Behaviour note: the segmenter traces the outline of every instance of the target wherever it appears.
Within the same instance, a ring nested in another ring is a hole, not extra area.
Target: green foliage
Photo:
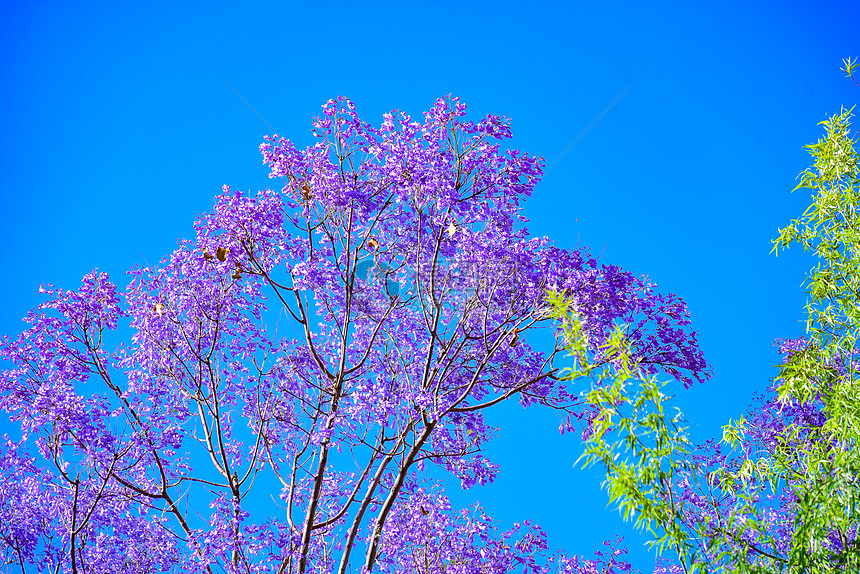
[[[602,485],[608,489],[610,504],[617,503],[625,520],[635,519],[636,528],[647,530],[655,539],[648,543],[660,553],[667,547],[674,549],[683,561],[694,564],[695,546],[682,526],[680,511],[675,499],[673,478],[678,469],[687,463],[690,442],[687,437],[680,410],[667,422],[664,410],[665,396],[662,391],[666,383],[641,373],[631,355],[621,326],[616,328],[601,349],[603,361],[598,366],[588,358],[581,322],[573,306],[561,294],[549,293],[548,299],[553,308],[552,315],[560,320],[568,349],[575,361],[575,367],[567,371],[566,376],[571,379],[590,374],[593,384],[585,396],[594,413],[584,453],[577,462],[583,461],[583,468],[601,463],[607,468],[607,481]]]
[[[850,134],[851,109],[824,120],[825,137],[807,148],[814,159],[813,166],[801,174],[798,189],[810,189],[814,200],[802,217],[791,222],[774,242],[774,252],[798,243],[816,256],[818,263],[810,272],[805,284],[809,298],[807,306],[807,336],[805,345],[795,350],[779,368],[777,393],[780,404],[793,404],[824,415],[822,423],[796,421],[784,428],[766,444],[749,440],[743,418],[724,427],[723,443],[745,454],[736,465],[717,469],[710,477],[726,492],[738,496],[731,515],[743,517],[745,527],[754,530],[770,549],[779,547],[775,533],[769,531],[756,496],[767,483],[772,492],[788,494],[793,500],[790,538],[782,556],[768,556],[757,564],[761,572],[821,573],[860,571],[860,549],[856,543],[849,543],[849,533],[860,525],[860,487],[860,454],[856,450],[860,437],[860,384],[856,349],[860,325],[860,176],[855,141]],[[736,548],[720,556],[735,565],[745,564]],[[841,540],[842,551],[833,551],[833,539]],[[845,63],[850,74],[855,64]]]
[[[574,367],[566,369],[567,379],[572,380],[579,377],[589,376],[596,365],[591,362],[588,350],[588,342],[583,330],[583,325],[574,309],[573,300],[566,298],[566,293],[560,293],[552,291],[547,291],[547,300],[549,307],[548,317],[555,319],[559,319],[565,347],[574,362]]]
[[[844,68],[841,68],[846,74],[847,77],[851,78],[854,83],[860,85],[857,81],[853,76],[853,72],[857,65],[857,60],[849,57],[848,59],[843,59]]]
[[[792,482],[792,490],[799,500],[789,561],[811,571],[830,572],[837,565],[860,569],[860,548],[852,543],[833,564],[833,557],[821,547],[821,541],[834,532],[844,540],[849,529],[860,525],[858,477],[860,473],[860,456],[856,451],[860,436],[860,383],[858,379],[857,343],[860,332],[860,170],[854,138],[850,135],[851,108],[822,122],[826,135],[815,144],[806,146],[814,160],[813,167],[803,172],[797,189],[809,189],[813,194],[813,202],[800,219],[793,220],[774,243],[774,251],[798,243],[816,255],[819,264],[810,271],[806,284],[809,297],[807,307],[808,344],[780,367],[778,392],[782,401],[798,401],[802,404],[818,402],[825,417],[823,425],[813,430],[809,439],[798,442],[794,452],[774,452],[772,470],[791,469],[799,479]],[[845,63],[849,77],[855,65],[850,59]]]
[[[860,382],[857,344],[860,337],[860,166],[850,123],[852,110],[844,110],[822,123],[826,136],[808,147],[814,165],[802,173],[797,188],[812,191],[812,204],[800,218],[781,230],[772,250],[776,253],[796,243],[815,255],[818,263],[807,276],[807,337],[779,368],[777,398],[770,406],[792,405],[813,414],[824,414],[817,423],[797,416],[787,425],[780,424],[780,412],[774,412],[772,429],[751,428],[743,416],[723,428],[722,444],[735,453],[707,476],[714,512],[687,513],[678,497],[678,478],[694,476],[702,470],[693,463],[680,412],[667,422],[665,384],[642,374],[631,359],[621,326],[602,351],[614,360],[597,366],[586,357],[582,325],[572,305],[560,293],[549,296],[576,364],[570,376],[590,375],[594,384],[586,397],[595,414],[581,459],[585,466],[605,465],[610,503],[616,503],[624,517],[653,535],[652,547],[675,549],[685,572],[835,573],[860,571],[860,542],[849,541],[860,526]],[[775,531],[773,514],[760,500],[768,492],[789,497],[783,508],[788,534]],[[844,70],[851,79],[858,63],[848,58]]]

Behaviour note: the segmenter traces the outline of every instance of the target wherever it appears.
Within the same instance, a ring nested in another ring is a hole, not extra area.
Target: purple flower
[[[464,488],[493,481],[499,469],[482,452],[494,435],[481,411],[508,399],[558,410],[566,418],[583,416],[583,401],[554,364],[565,351],[562,340],[543,349],[533,346],[532,332],[559,328],[547,314],[547,289],[565,290],[581,317],[590,350],[600,357],[602,345],[618,325],[626,325],[633,355],[648,372],[664,372],[688,385],[709,375],[681,300],[612,265],[602,265],[583,248],[568,252],[522,228],[522,204],[542,176],[543,160],[499,145],[512,136],[508,120],[491,115],[476,123],[465,121],[466,106],[455,98],[437,100],[421,123],[396,110],[386,115],[378,129],[361,120],[349,99],[329,99],[313,126],[318,143],[301,151],[285,137],[269,136],[260,147],[264,162],[284,188],[247,194],[224,187],[212,211],[196,220],[193,235],[156,266],[132,269],[126,290],[118,291],[103,272],[86,274],[77,292],[40,287],[48,299],[27,317],[32,327],[16,339],[3,339],[0,355],[10,366],[0,375],[0,405],[24,430],[23,444],[4,446],[5,539],[15,553],[3,557],[69,570],[80,561],[90,571],[149,570],[255,572],[330,572],[356,566],[401,572],[420,555],[438,572],[547,572],[554,560],[567,572],[608,567],[626,573],[614,550],[594,562],[548,554],[545,534],[527,522],[503,532],[477,507],[458,514],[439,490],[415,474],[432,462],[456,476]],[[270,513],[248,514],[247,496],[273,500]],[[38,463],[22,455],[28,440],[39,450]],[[128,334],[127,343],[111,348],[112,341]]]

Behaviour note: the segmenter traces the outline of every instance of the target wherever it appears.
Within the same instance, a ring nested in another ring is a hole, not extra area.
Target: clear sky
[[[291,2],[227,3],[29,2],[9,0],[0,9],[0,199],[0,302],[0,334],[18,334],[26,311],[37,304],[39,283],[77,289],[82,276],[96,266],[124,286],[124,272],[136,264],[155,263],[191,234],[195,216],[209,210],[222,185],[254,190],[281,183],[269,180],[257,149],[268,129],[224,84],[228,81],[278,132],[303,146],[311,142],[310,121],[327,99],[343,94],[354,101],[362,118],[376,125],[394,107],[419,118],[437,97],[453,93],[468,105],[472,119],[491,113],[512,118],[515,148],[553,160],[633,81],[632,89],[546,176],[525,208],[532,234],[551,236],[559,247],[590,246],[601,260],[643,275],[687,301],[702,348],[715,373],[712,380],[689,391],[673,386],[697,442],[719,434],[773,378],[778,358],[771,341],[803,334],[803,274],[814,262],[800,251],[776,258],[768,253],[778,228],[803,212],[810,198],[790,191],[810,159],[803,147],[821,136],[820,120],[860,101],[860,90],[838,70],[843,58],[860,56],[860,2],[513,2],[415,3]],[[607,506],[599,469],[572,468],[582,449],[577,436],[559,437],[554,416],[513,406],[491,419],[501,430],[488,455],[502,465],[498,483],[453,497],[463,504],[478,498],[503,525],[530,517],[547,529],[551,545],[589,556],[615,534],[624,534],[634,565],[649,573],[654,565],[638,534]]]

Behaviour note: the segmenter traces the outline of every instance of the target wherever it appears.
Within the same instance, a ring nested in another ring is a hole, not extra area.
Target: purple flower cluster
[[[853,454],[843,455],[845,448],[823,429],[829,417],[820,393],[805,402],[780,396],[780,387],[785,381],[777,379],[763,394],[757,394],[742,423],[743,433],[738,442],[709,440],[695,448],[690,456],[678,462],[671,486],[677,516],[693,543],[691,547],[698,561],[720,571],[782,571],[790,566],[805,571],[852,572],[858,544],[857,478],[860,468]],[[815,347],[808,339],[776,340],[785,366],[800,353],[815,352]],[[806,467],[802,452],[818,452],[826,463],[816,468]],[[685,571],[680,564],[665,561],[655,572],[673,574]],[[834,372],[848,375],[842,356],[831,362]],[[813,485],[822,483],[829,495],[815,498]],[[827,525],[824,534],[809,529],[822,524]],[[835,509],[835,514],[825,518],[827,510]],[[797,556],[798,548],[802,548],[803,556]]]
[[[544,534],[528,522],[502,533],[480,509],[453,511],[442,493],[421,477],[427,462],[448,469],[465,488],[493,481],[498,469],[481,451],[494,434],[481,411],[510,398],[576,415],[583,402],[555,364],[565,349],[560,336],[549,350],[532,348],[529,332],[558,327],[548,313],[547,290],[564,291],[574,303],[590,348],[596,354],[617,325],[625,325],[633,355],[648,372],[665,372],[688,385],[709,375],[683,302],[617,267],[601,265],[584,250],[566,251],[552,246],[548,238],[529,236],[520,207],[541,177],[542,159],[500,147],[512,135],[507,119],[490,116],[476,123],[464,121],[465,106],[455,98],[438,100],[420,123],[395,110],[376,129],[360,119],[349,99],[330,100],[313,124],[318,143],[300,151],[287,139],[273,135],[261,147],[263,159],[284,189],[247,195],[225,187],[213,210],[195,223],[195,233],[157,266],[131,270],[129,286],[120,294],[104,274],[88,273],[78,291],[42,289],[48,300],[27,317],[32,327],[16,339],[3,339],[0,356],[10,367],[0,374],[0,404],[23,429],[20,442],[4,441],[0,527],[7,562],[53,571],[345,572],[361,561],[365,570],[463,572],[547,571],[554,559],[564,572],[596,572],[600,563],[625,573],[615,550],[595,562],[549,555]],[[268,498],[258,490],[271,487],[277,508],[265,516],[247,502]],[[127,345],[107,346],[121,319],[132,332]],[[37,462],[25,453],[32,439],[42,459]]]

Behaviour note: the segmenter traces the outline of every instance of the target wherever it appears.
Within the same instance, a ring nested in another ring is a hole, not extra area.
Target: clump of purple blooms
[[[438,100],[420,123],[395,110],[376,128],[360,120],[351,101],[341,97],[326,103],[312,127],[318,143],[300,151],[284,137],[270,136],[261,147],[264,161],[284,187],[250,195],[224,188],[212,211],[195,222],[195,233],[157,266],[133,269],[126,290],[118,290],[104,273],[88,272],[77,292],[43,286],[45,302],[28,315],[29,330],[0,344],[0,405],[21,428],[21,439],[4,438],[0,450],[0,555],[6,563],[37,572],[346,572],[358,566],[369,571],[462,573],[630,571],[616,545],[593,561],[549,552],[544,532],[528,521],[503,531],[478,507],[456,510],[424,470],[427,463],[447,469],[466,488],[493,481],[498,469],[481,451],[495,433],[484,421],[483,410],[508,399],[558,410],[571,420],[584,416],[585,403],[556,366],[566,352],[560,336],[547,348],[533,348],[529,334],[538,329],[557,330],[546,309],[547,290],[566,293],[580,316],[589,348],[600,361],[601,346],[616,325],[626,325],[631,352],[647,372],[665,372],[687,385],[708,375],[683,301],[616,267],[600,264],[586,251],[555,248],[547,237],[529,237],[520,208],[540,179],[543,160],[500,146],[512,134],[507,119],[491,116],[475,123],[464,119],[466,107],[455,98]],[[125,331],[131,334],[126,344],[107,344]]]

